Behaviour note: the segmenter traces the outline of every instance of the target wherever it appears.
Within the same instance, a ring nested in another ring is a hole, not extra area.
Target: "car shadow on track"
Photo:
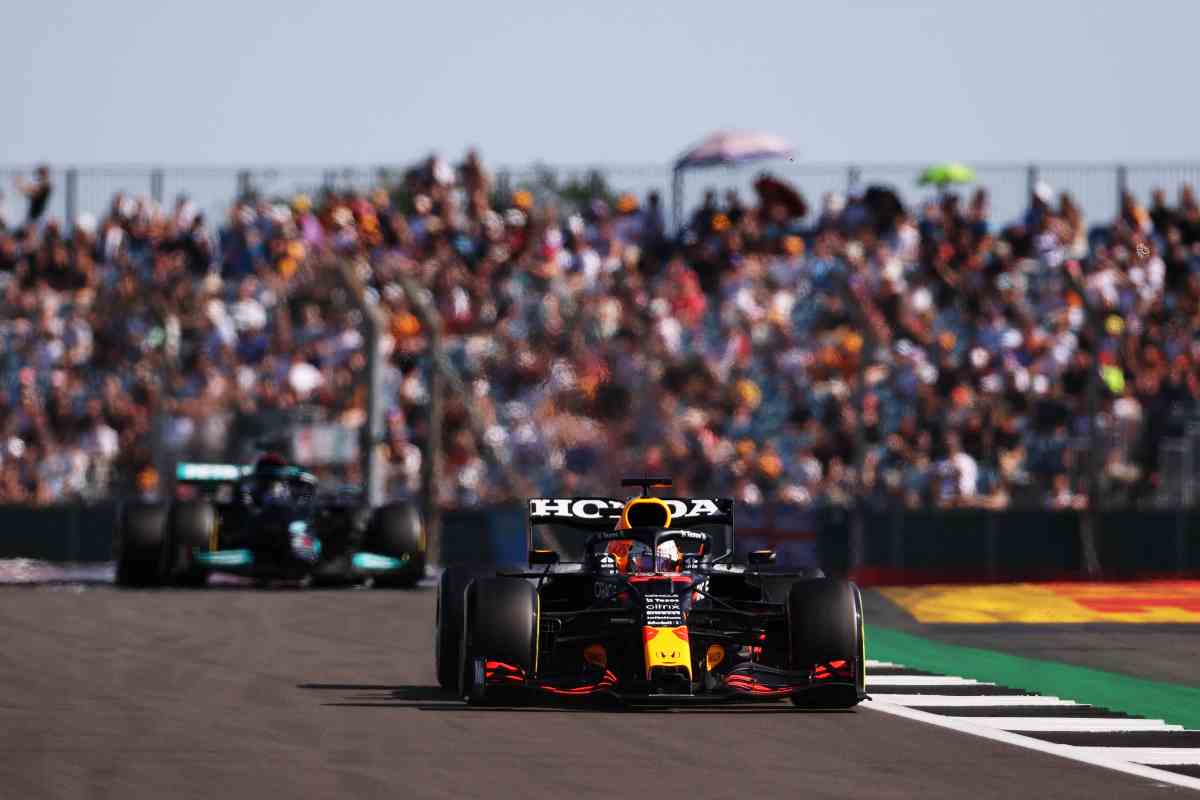
[[[612,698],[591,698],[560,701],[538,700],[525,705],[468,706],[457,693],[436,686],[335,683],[300,683],[296,688],[309,691],[342,692],[343,696],[322,703],[322,706],[356,708],[406,708],[424,711],[480,713],[499,712],[529,712],[674,713],[678,714],[715,713],[763,714],[780,713],[825,715],[855,713],[853,709],[841,710],[807,709],[796,708],[785,701],[737,705],[728,703],[677,706],[624,704]]]

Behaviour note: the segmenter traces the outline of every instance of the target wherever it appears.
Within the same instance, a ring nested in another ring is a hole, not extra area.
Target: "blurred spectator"
[[[35,168],[33,181],[29,181],[18,176],[15,181],[18,191],[26,196],[28,205],[25,225],[35,225],[43,216],[47,208],[52,191],[49,167],[45,165],[40,165]]]

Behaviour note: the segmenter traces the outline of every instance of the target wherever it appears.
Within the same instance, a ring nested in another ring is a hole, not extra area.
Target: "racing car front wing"
[[[485,691],[494,688],[510,692],[519,691],[538,693],[554,697],[583,697],[606,695],[622,701],[705,702],[761,700],[775,700],[830,686],[854,686],[854,664],[841,660],[817,665],[809,671],[790,671],[753,663],[742,664],[724,673],[705,672],[705,679],[688,693],[662,691],[651,682],[638,680],[621,681],[610,669],[595,667],[577,675],[547,676],[529,676],[521,667],[492,659],[478,658],[473,663],[474,685]]]

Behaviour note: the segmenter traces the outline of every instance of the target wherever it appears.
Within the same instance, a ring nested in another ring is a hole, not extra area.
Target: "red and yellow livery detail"
[[[674,670],[681,668],[685,669],[689,680],[692,680],[692,664],[687,625],[676,627],[661,627],[643,626],[643,632],[646,672],[646,679],[650,679],[653,668],[668,668]]]

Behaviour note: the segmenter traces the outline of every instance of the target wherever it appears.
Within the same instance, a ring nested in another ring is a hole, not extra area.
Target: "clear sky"
[[[787,136],[803,161],[1200,159],[1200,106],[1194,93],[1200,2],[973,2],[937,0],[918,6],[885,3],[619,0],[571,3],[227,0],[13,0],[0,17],[0,163],[287,164],[408,162],[434,148],[453,158],[474,143],[490,163],[662,163],[715,127],[761,128]]]

